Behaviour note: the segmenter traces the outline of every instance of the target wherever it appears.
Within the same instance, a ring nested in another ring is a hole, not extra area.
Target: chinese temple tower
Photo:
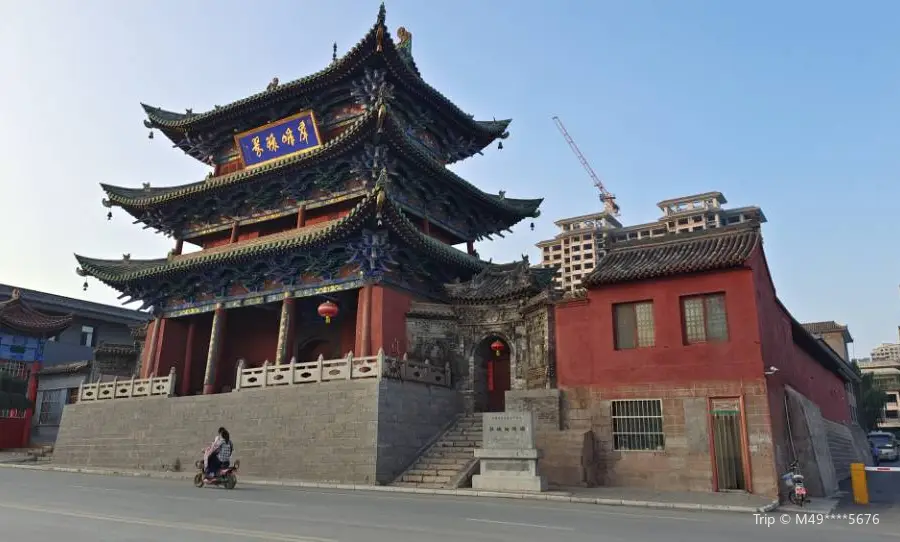
[[[176,113],[144,104],[151,136],[161,133],[186,154],[212,167],[206,179],[178,186],[125,188],[103,184],[105,207],[119,207],[146,226],[175,239],[172,251],[158,259],[100,259],[77,255],[80,275],[95,278],[155,312],[141,360],[143,376],[176,373],[180,395],[216,393],[233,388],[238,359],[251,366],[347,356],[372,356],[378,351],[451,365],[459,390],[470,395],[469,409],[488,409],[490,391],[544,385],[551,374],[552,314],[548,299],[553,274],[532,268],[526,260],[497,266],[478,257],[473,243],[501,234],[528,217],[538,217],[541,199],[518,199],[486,193],[449,171],[447,165],[480,153],[508,136],[509,120],[476,121],[423,80],[411,52],[411,34],[401,26],[395,39],[387,29],[383,4],[375,23],[358,44],[318,73],[290,82],[272,81],[264,91],[209,111]],[[510,366],[490,371],[478,359],[502,354]],[[182,251],[186,243],[200,248],[191,252]],[[484,381],[502,374],[504,382]]]

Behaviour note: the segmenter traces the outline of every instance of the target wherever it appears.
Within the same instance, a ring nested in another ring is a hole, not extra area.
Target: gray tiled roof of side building
[[[153,317],[148,313],[126,308],[83,300],[39,291],[22,288],[6,284],[0,284],[0,302],[12,297],[13,290],[18,289],[22,298],[36,309],[44,311],[62,313],[71,313],[77,316],[88,317],[131,325],[138,325],[148,321]]]

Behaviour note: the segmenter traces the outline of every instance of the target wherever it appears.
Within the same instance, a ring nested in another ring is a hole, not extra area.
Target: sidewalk
[[[0,464],[29,462],[27,461],[34,461],[34,457],[28,453],[30,450],[2,450],[0,453]]]
[[[778,507],[778,503],[759,496],[736,493],[662,492],[632,488],[603,487],[599,488],[568,488],[548,491],[543,493],[483,491],[469,488],[451,489],[438,489],[311,482],[292,480],[270,480],[241,476],[240,484],[264,486],[382,492],[523,499],[582,504],[702,511],[713,511],[747,513],[762,513],[771,511]],[[125,469],[99,468],[16,462],[4,463],[0,459],[0,467],[99,475],[125,476],[177,480],[188,480],[194,477],[194,471],[182,472],[140,471]]]

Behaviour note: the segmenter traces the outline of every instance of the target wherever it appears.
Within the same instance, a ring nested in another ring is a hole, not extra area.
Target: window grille
[[[18,361],[0,361],[0,373],[4,373],[11,377],[19,380],[23,380],[27,382],[30,376],[29,371],[29,367],[27,363]],[[0,418],[13,418],[17,419],[25,417],[25,410],[4,409],[0,409]]]
[[[67,393],[67,389],[57,389],[55,390],[49,390],[41,392],[40,407],[38,418],[38,425],[59,425]]]
[[[614,305],[615,347],[619,350],[654,346],[655,340],[655,326],[653,314],[653,303],[647,300],[646,302],[628,303]]]
[[[612,401],[613,444],[615,450],[626,451],[632,450],[649,451],[656,451],[665,449],[665,438],[663,430],[662,402],[659,398],[652,400],[620,400]]]
[[[682,299],[682,315],[685,343],[690,344],[706,342],[722,342],[728,340],[727,317],[724,293],[687,297]]]

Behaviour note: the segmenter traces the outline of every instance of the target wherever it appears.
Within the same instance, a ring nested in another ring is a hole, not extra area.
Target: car
[[[878,457],[879,461],[897,461],[900,457],[900,444],[892,433],[873,431],[868,434],[868,438],[878,452]]]

